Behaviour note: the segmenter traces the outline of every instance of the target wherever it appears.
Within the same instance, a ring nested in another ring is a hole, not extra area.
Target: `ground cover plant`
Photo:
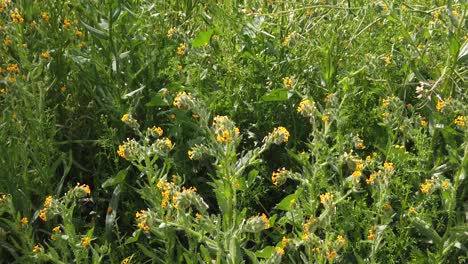
[[[0,167],[0,263],[466,263],[468,238],[466,178],[468,173],[468,87],[466,83],[468,56],[467,1],[415,0],[348,1],[334,0],[294,1],[187,0],[179,1],[94,0],[0,1]]]

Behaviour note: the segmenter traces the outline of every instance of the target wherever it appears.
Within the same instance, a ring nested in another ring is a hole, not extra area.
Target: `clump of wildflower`
[[[14,11],[16,12],[12,12],[10,16],[11,16],[12,22],[15,24],[20,24],[24,23],[24,19],[23,18],[19,13],[20,12]]]
[[[394,167],[392,162],[384,162],[384,170],[386,173],[391,175],[391,173],[392,175],[394,171]]]
[[[174,34],[177,30],[175,27],[171,27],[167,32],[167,36],[168,38],[172,38]]]
[[[279,144],[288,142],[290,135],[290,134],[286,128],[279,126],[281,127],[274,128],[273,132],[272,132],[265,138],[266,142],[270,142],[279,145]]]
[[[71,21],[69,19],[65,19],[63,23],[63,28],[68,29],[71,27]]]
[[[202,158],[203,154],[207,152],[207,148],[205,146],[201,145],[195,145],[189,150],[188,151],[188,156],[190,160],[198,160]]]
[[[46,22],[49,22],[50,18],[48,13],[46,12],[42,12],[41,15],[42,20]]]
[[[165,137],[166,138],[157,139],[151,146],[149,150],[149,153],[152,154],[154,153],[160,155],[166,155],[172,150],[173,146],[172,142],[169,138]]]
[[[130,127],[134,129],[138,128],[139,126],[138,121],[134,118],[133,117],[130,113],[127,113],[122,116],[121,121]]]
[[[305,99],[301,101],[297,109],[297,112],[301,114],[302,116],[307,117],[312,117],[316,108],[315,103],[310,101],[309,99]]]
[[[152,128],[148,128],[148,132],[151,136],[155,136],[160,137],[162,136],[164,132],[162,128],[161,127],[153,126]]]
[[[39,214],[39,218],[44,222],[48,220],[48,216],[47,214],[50,209],[55,207],[56,203],[56,199],[55,201],[52,196],[47,196],[44,202],[43,208],[40,210]]]
[[[260,232],[266,229],[270,229],[270,225],[268,217],[264,214],[261,215],[252,217],[247,220],[245,224],[244,229],[247,232],[254,232],[252,233]]]
[[[28,223],[29,222],[27,217],[23,217],[20,221],[23,225],[27,225]]]
[[[420,185],[420,189],[422,193],[427,195],[430,194],[434,185],[434,180],[426,179],[424,184],[422,184]]]
[[[180,92],[179,92],[174,99],[173,104],[173,106],[179,109],[188,109],[192,107],[193,106],[195,101],[194,100],[191,94],[192,93]]]
[[[287,171],[284,167],[279,169],[275,172],[273,172],[271,178],[274,185],[278,187],[286,182],[289,171]]]
[[[148,211],[144,210],[141,210],[135,214],[135,218],[137,223],[137,227],[142,230],[145,231],[149,231],[150,229],[149,225],[147,223],[149,217]]]
[[[328,192],[325,193],[320,195],[320,203],[323,204],[325,208],[328,208],[332,206],[333,204],[334,195]]]
[[[119,145],[119,149],[117,150],[117,154],[121,157],[127,160],[131,161],[137,159],[142,150],[141,151],[141,146],[137,143],[135,139],[126,139],[128,140],[121,145]]]
[[[454,122],[456,125],[456,126],[460,127],[464,127],[466,125],[465,121],[465,117],[460,115],[454,120]]]
[[[89,246],[91,242],[91,238],[87,236],[86,236],[82,238],[81,241],[81,246],[86,247],[88,247]]]
[[[286,89],[289,90],[293,87],[295,80],[294,81],[294,76],[288,76],[281,79],[283,80],[283,84]]]
[[[275,253],[280,256],[283,256],[285,253],[284,249],[282,247],[276,246],[275,249]]]
[[[178,47],[176,51],[176,54],[179,56],[184,56],[186,54],[187,44],[183,43],[181,43]]]

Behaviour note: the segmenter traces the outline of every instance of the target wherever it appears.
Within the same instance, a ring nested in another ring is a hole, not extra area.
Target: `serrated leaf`
[[[263,96],[261,98],[262,101],[287,101],[288,99],[288,93],[286,90],[282,89],[274,89],[276,90],[272,90],[270,93],[266,94]]]
[[[199,47],[208,45],[212,35],[214,34],[214,30],[207,30],[209,31],[200,32],[198,33],[191,43],[192,47]]]

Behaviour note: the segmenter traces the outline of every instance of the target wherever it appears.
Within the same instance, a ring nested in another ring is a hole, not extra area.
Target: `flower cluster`
[[[288,90],[292,89],[293,86],[295,82],[294,77],[295,76],[288,76],[286,77],[282,78],[284,87]]]
[[[279,186],[285,183],[287,179],[289,172],[289,171],[284,168],[280,168],[275,172],[273,172],[271,177],[272,181],[275,186]]]
[[[145,231],[149,231],[150,229],[149,225],[148,224],[148,215],[149,217],[148,211],[144,210],[141,210],[135,214],[135,218],[137,223],[137,227],[142,230]]]
[[[121,121],[130,127],[134,129],[136,129],[140,126],[139,125],[136,119],[129,113],[122,115]]]
[[[190,109],[194,104],[194,100],[191,94],[192,93],[180,92],[179,91],[173,101],[173,106],[179,109]]]
[[[454,120],[455,125],[459,127],[464,127],[466,123],[465,122],[465,117],[460,115]]]
[[[261,215],[255,216],[250,218],[247,220],[243,229],[245,232],[249,232],[256,233],[270,228],[270,223],[268,218],[264,213]]]
[[[179,56],[184,56],[186,54],[187,44],[183,43],[181,43],[178,47],[176,51],[176,54]]]
[[[40,210],[39,215],[40,219],[45,222],[46,221],[48,220],[48,216],[47,214],[50,209],[55,207],[57,202],[58,201],[54,200],[52,196],[47,196],[44,202],[43,208]]]
[[[279,144],[288,142],[290,135],[290,134],[286,128],[279,126],[281,127],[274,128],[273,132],[272,132],[265,138],[266,142],[270,142],[279,145]]]
[[[214,118],[213,123],[213,127],[216,138],[216,141],[222,143],[229,143],[234,140],[239,138],[240,133],[239,129],[235,126],[234,122],[231,120],[226,116],[219,116],[219,115]]]
[[[316,108],[315,104],[314,102],[309,100],[310,99],[305,99],[303,100],[302,100],[297,108],[297,112],[301,114],[302,116],[307,117],[312,117]]]
[[[90,188],[87,184],[83,184],[77,183],[75,187],[66,193],[65,197],[68,199],[80,199],[85,197],[90,196],[91,192]]]
[[[324,205],[325,208],[329,208],[333,205],[334,195],[328,192],[325,193],[320,195],[320,203]]]
[[[24,20],[22,16],[17,12],[12,12],[10,16],[11,16],[12,22],[15,24],[20,24],[24,23]]]
[[[168,202],[171,201],[171,197],[173,197],[173,193],[175,193],[175,184],[172,182],[168,182],[164,179],[162,179],[158,181],[157,185],[156,185],[159,190],[161,190],[162,199],[161,202],[161,207],[163,208],[167,208]]]

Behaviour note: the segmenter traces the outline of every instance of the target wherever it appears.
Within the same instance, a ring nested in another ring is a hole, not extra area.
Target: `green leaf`
[[[463,45],[460,50],[458,57],[458,63],[467,63],[468,59],[468,39]]]
[[[286,90],[282,89],[274,89],[276,90],[272,90],[270,93],[266,94],[263,96],[261,98],[262,101],[284,101],[288,100],[288,93]]]
[[[198,33],[191,43],[192,47],[199,47],[208,45],[212,35],[214,34],[214,30],[207,30],[209,31],[200,32]]]
[[[120,171],[115,176],[108,179],[102,184],[102,188],[105,188],[116,185],[123,182],[125,179],[128,173],[128,169],[124,169]]]
[[[293,199],[297,199],[300,194],[301,194],[302,190],[303,189],[298,189],[298,191],[285,197],[281,202],[277,204],[275,208],[278,209],[287,211],[291,210],[291,202]]]
[[[156,95],[152,97],[151,101],[145,104],[145,106],[149,107],[162,106],[168,106],[170,105],[161,94],[156,94]]]
[[[245,253],[249,258],[252,261],[250,262],[256,264],[259,263],[257,259],[257,257],[254,252],[253,252],[249,250],[244,248],[245,249],[243,249]]]
[[[255,255],[260,258],[270,258],[273,254],[275,252],[275,248],[272,246],[268,246],[263,249],[255,252]]]
[[[104,39],[108,39],[108,35],[104,32],[89,25],[84,22],[85,21],[80,20],[81,24],[89,31],[94,35],[100,38]]]

